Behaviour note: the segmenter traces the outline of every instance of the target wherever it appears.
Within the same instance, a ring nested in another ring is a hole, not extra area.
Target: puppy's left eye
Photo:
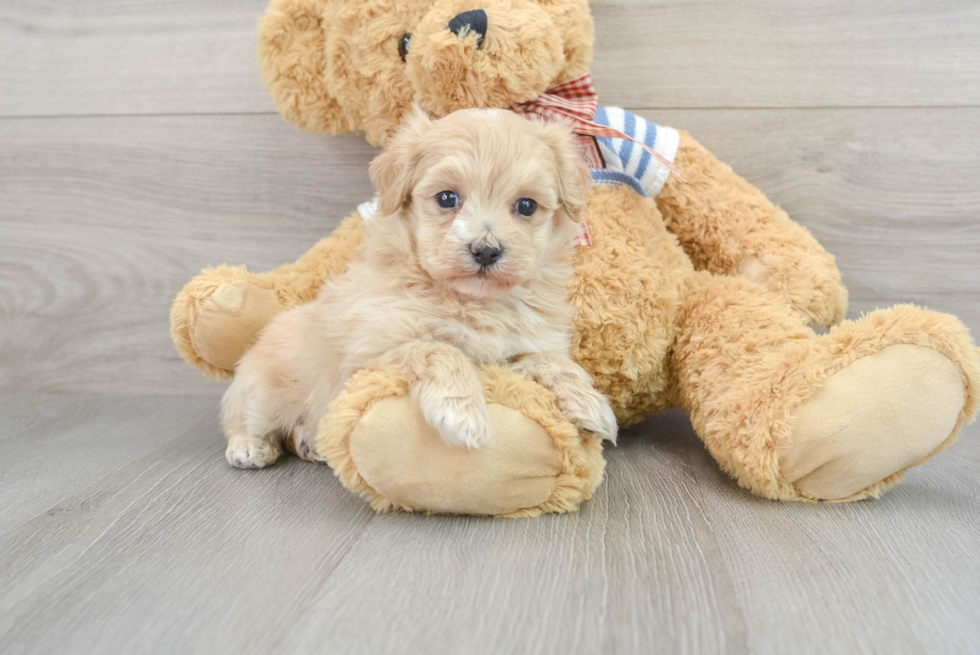
[[[516,202],[515,207],[518,214],[524,217],[531,217],[536,212],[537,204],[533,199],[527,198],[521,198]]]
[[[450,191],[444,191],[436,194],[436,201],[439,207],[446,209],[452,209],[458,206],[459,200],[457,193]]]

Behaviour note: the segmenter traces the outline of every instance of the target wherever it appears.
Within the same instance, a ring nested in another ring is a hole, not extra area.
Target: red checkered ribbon
[[[644,148],[683,182],[687,183],[677,166],[651,147],[611,127],[595,124],[594,119],[598,105],[597,96],[589,73],[580,77],[551,88],[533,100],[515,105],[511,109],[517,113],[526,116],[538,116],[551,121],[557,120],[571,122],[573,131],[577,134],[590,137],[604,137],[628,140]]]

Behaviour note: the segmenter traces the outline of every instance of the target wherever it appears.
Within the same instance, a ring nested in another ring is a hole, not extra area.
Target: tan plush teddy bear
[[[877,311],[818,336],[808,325],[832,326],[846,314],[846,294],[833,258],[803,229],[689,136],[613,108],[596,109],[588,76],[594,29],[586,0],[274,0],[261,24],[259,64],[282,115],[305,130],[321,134],[363,131],[370,143],[383,145],[415,102],[436,117],[460,108],[497,107],[573,124],[594,167],[586,224],[591,245],[577,247],[577,276],[567,291],[578,312],[572,354],[594,377],[624,426],[671,406],[685,409],[713,456],[741,485],[768,499],[850,501],[876,495],[949,444],[978,411],[979,356],[964,326],[956,318],[907,305]],[[445,445],[410,402],[405,381],[382,369],[357,373],[322,422],[314,444],[287,438],[287,447],[308,459],[326,459],[346,486],[367,496],[375,507],[516,516],[575,509],[601,480],[603,461],[599,444],[564,421],[548,391],[512,371],[496,367],[482,371],[494,425],[494,443],[474,452]],[[375,209],[369,201],[296,262],[262,275],[235,266],[208,270],[188,284],[173,304],[172,325],[175,343],[183,357],[212,377],[226,377],[272,315],[314,298],[324,278],[342,271],[357,254],[362,224]]]

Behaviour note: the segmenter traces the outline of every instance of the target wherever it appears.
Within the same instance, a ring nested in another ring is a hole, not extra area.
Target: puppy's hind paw
[[[436,402],[436,406],[428,408],[423,407],[423,413],[428,423],[437,430],[446,443],[471,449],[475,449],[490,442],[492,434],[491,420],[483,397],[476,399],[444,398]]]
[[[297,426],[294,430],[293,434],[287,439],[287,449],[300,458],[308,462],[317,463],[325,463],[329,460],[318,452],[316,442],[316,431],[303,426]]]
[[[226,459],[230,465],[241,469],[262,468],[277,461],[281,453],[280,447],[266,440],[246,435],[230,435],[226,454]]]
[[[615,444],[618,437],[618,422],[614,412],[607,398],[595,390],[572,399],[560,403],[560,407],[568,420],[581,431],[588,432],[603,440],[607,440]]]

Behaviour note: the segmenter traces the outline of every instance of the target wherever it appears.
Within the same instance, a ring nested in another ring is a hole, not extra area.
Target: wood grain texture
[[[137,461],[147,466],[149,460],[170,460],[168,455],[182,439],[200,440],[202,424],[212,425],[217,410],[214,399],[179,396],[148,403],[145,399],[119,399],[112,396],[86,395],[41,397],[21,396],[0,396],[0,446],[5,464],[0,472],[0,535],[62,502],[70,490],[94,484],[106,484],[123,469]],[[92,431],[98,426],[98,438],[92,440]],[[78,508],[67,507],[57,511],[74,511]]]
[[[593,72],[603,103],[635,107],[761,107],[949,106],[980,105],[980,5],[973,0],[828,0],[817,3],[806,0],[751,0],[733,3],[716,0],[596,0],[592,5],[596,20],[597,40]],[[259,79],[255,62],[257,24],[267,0],[160,3],[154,0],[92,0],[68,5],[9,0],[0,7],[0,116],[274,112],[273,106]]]
[[[296,131],[275,116],[196,116],[27,119],[0,121],[0,139],[9,155],[0,159],[0,316],[6,326],[0,339],[0,390],[45,393],[217,393],[220,389],[181,361],[169,340],[167,314],[172,297],[203,267],[228,262],[263,271],[296,258],[372,192],[366,166],[376,152],[357,137],[311,137]],[[980,109],[792,110],[641,111],[658,122],[686,128],[810,230],[836,257],[852,295],[851,317],[879,306],[912,302],[955,314],[975,331],[980,330],[980,185]]]
[[[375,150],[356,137],[316,138],[301,134],[276,116],[213,116],[55,119],[20,119],[0,122],[0,139],[9,155],[0,159],[0,318],[6,326],[0,339],[0,389],[59,393],[70,389],[107,393],[214,393],[219,389],[182,362],[169,339],[169,304],[184,284],[206,266],[228,262],[265,270],[296,259],[359,204],[373,195],[366,167]]]
[[[542,653],[927,653],[974,652],[980,638],[980,570],[974,565],[980,536],[980,442],[974,429],[964,443],[930,463],[881,500],[850,505],[780,504],[751,497],[719,472],[680,412],[670,412],[631,429],[608,455],[608,476],[596,497],[577,514],[525,520],[376,515],[339,485],[327,468],[290,458],[264,471],[237,471],[224,464],[214,399],[182,397],[117,398],[8,396],[0,399],[0,409],[17,417],[3,428],[9,440],[45,434],[55,447],[0,459],[0,479],[21,485],[26,472],[36,472],[37,489],[56,488],[59,495],[3,497],[19,520],[0,526],[0,651],[6,654],[99,653]],[[83,477],[64,476],[65,469],[90,468],[80,445],[95,453],[121,448],[116,460]],[[124,445],[122,432],[140,416],[153,417],[153,430],[134,430]]]
[[[193,652],[241,652],[269,626],[289,627],[291,608],[321,584],[375,517],[368,507],[341,487],[326,466],[282,466],[255,477],[226,465],[215,400],[183,397],[184,412],[177,410],[178,400],[146,398],[103,401],[116,410],[94,414],[85,424],[85,434],[74,436],[96,450],[117,444],[119,422],[136,413],[152,416],[158,428],[180,434],[164,445],[151,430],[129,436],[144,451],[104,475],[77,485],[46,474],[44,482],[61,488],[62,497],[0,537],[0,653]],[[45,424],[50,403],[59,414],[62,398],[29,404],[38,422],[31,434],[50,432],[52,442],[64,437],[58,420]],[[65,467],[73,464],[72,452],[38,451],[36,458],[47,457]],[[200,415],[202,411],[211,415],[186,432],[184,414]],[[28,404],[31,400],[24,396],[4,399],[4,404]]]
[[[664,2],[637,0],[596,1],[596,53],[593,72],[601,102],[620,106],[677,108],[792,107],[973,106],[980,104],[980,4],[972,0],[826,0],[819,2],[804,0],[672,0]]]
[[[835,255],[850,295],[850,318],[876,308],[910,302],[959,316],[974,332],[980,332],[980,222],[980,142],[973,142],[973,135],[980,135],[980,109],[940,109],[912,110],[849,109],[831,110],[641,111],[642,116],[687,130],[809,230],[828,251]]]
[[[168,3],[155,0],[90,0],[68,3],[37,2],[33,0],[5,0],[0,7],[0,116],[193,113],[276,111],[261,81],[256,62],[257,23],[268,4],[267,0],[176,0]]]

